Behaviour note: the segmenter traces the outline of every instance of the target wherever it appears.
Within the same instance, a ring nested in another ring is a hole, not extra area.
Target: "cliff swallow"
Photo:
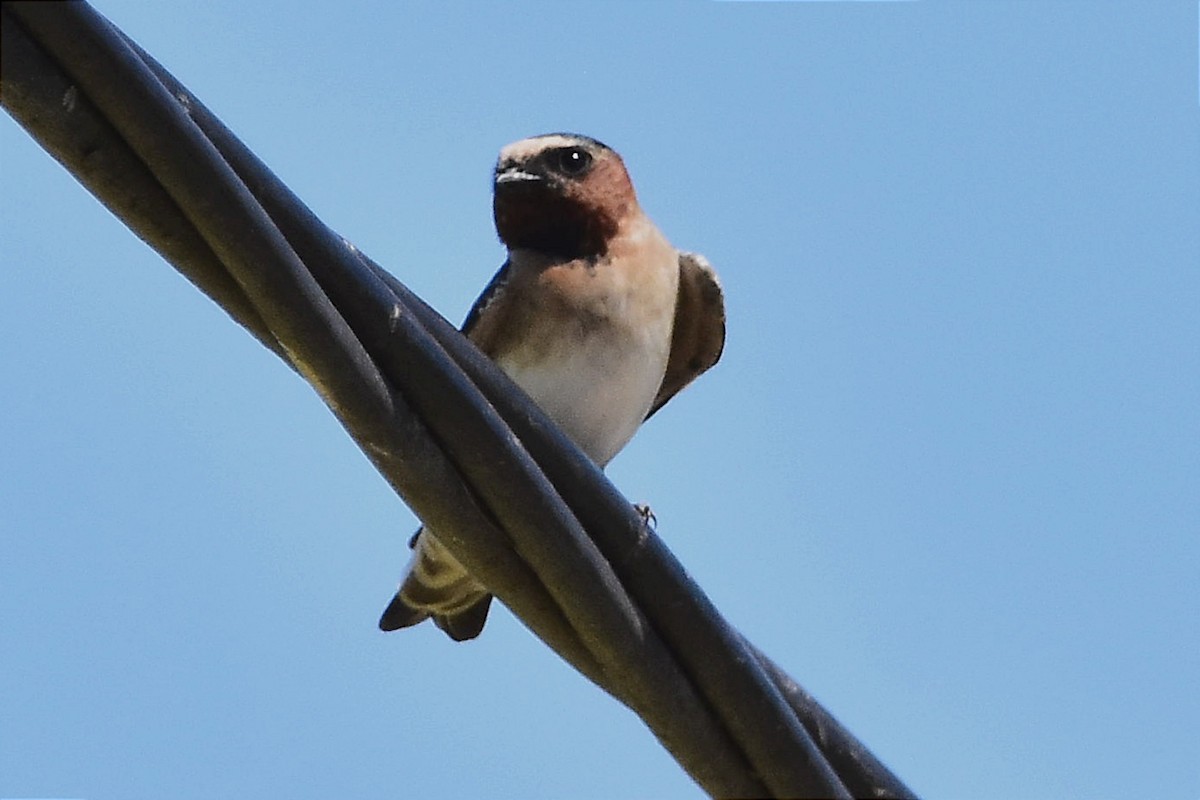
[[[623,161],[615,151],[592,138],[558,132],[526,139],[503,147],[494,171],[494,219],[499,238],[508,248],[508,258],[470,310],[461,330],[535,401],[590,458],[603,468],[628,441],[643,421],[719,358],[724,342],[724,300],[714,272],[702,257],[676,251],[641,209]],[[492,595],[461,566],[429,530],[421,529],[412,539],[413,554],[400,587],[378,624],[386,631],[414,625],[429,617],[455,641],[478,637],[486,620]]]

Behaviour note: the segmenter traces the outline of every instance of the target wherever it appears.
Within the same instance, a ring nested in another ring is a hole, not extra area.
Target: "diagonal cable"
[[[366,453],[427,524],[456,531],[455,554],[563,657],[639,713],[686,769],[714,796],[841,796],[849,785],[856,795],[908,796],[912,794],[789,678],[731,629],[614,488],[493,365],[401,284],[333,234],[151,58],[139,58],[113,28],[84,4],[36,9],[5,2],[2,103],[77,177],[264,344],[287,357],[316,387]],[[67,96],[78,81],[77,111],[95,100],[102,110],[81,127],[88,114],[62,115],[53,100]],[[8,12],[24,21],[50,57],[24,38]],[[658,657],[630,664],[628,645]],[[413,475],[412,463],[433,467],[428,474]],[[566,544],[538,536],[547,527]],[[122,132],[105,131],[109,118]],[[666,587],[673,602],[656,597]],[[205,135],[188,122],[189,112]]]

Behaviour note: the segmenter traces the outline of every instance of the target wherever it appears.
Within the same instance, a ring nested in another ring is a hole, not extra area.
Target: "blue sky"
[[[630,499],[652,504],[662,536],[732,622],[816,695],[920,794],[943,798],[1172,797],[1200,795],[1200,174],[1196,3],[1066,3],[255,3],[98,0],[96,5],[202,98],[329,223],[457,322],[504,257],[490,224],[489,169],[502,144],[538,132],[573,129],[604,140],[624,154],[645,208],[677,246],[706,253],[725,281],[730,332],[722,363],[654,418],[607,471]],[[3,115],[0,119],[0,440],[0,709],[0,796],[111,798],[295,797],[694,798],[701,794],[634,716],[571,671],[501,608],[478,641],[456,646],[429,626],[386,636],[375,629],[416,523],[310,390],[133,236]]]

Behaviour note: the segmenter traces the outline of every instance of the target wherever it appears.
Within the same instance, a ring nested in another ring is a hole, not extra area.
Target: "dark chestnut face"
[[[633,191],[624,167],[616,153],[595,140],[566,134],[553,134],[513,143],[502,151],[495,170],[494,216],[499,237],[511,249],[528,249],[567,259],[603,256],[623,216],[634,202]]]

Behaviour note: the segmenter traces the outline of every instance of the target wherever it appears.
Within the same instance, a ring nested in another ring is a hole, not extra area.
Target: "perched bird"
[[[556,132],[519,141],[502,148],[494,172],[494,219],[499,238],[508,248],[508,258],[470,310],[461,331],[508,374],[601,468],[610,461],[651,414],[719,358],[724,342],[723,296],[712,269],[702,257],[677,251],[642,211],[621,157],[608,146],[584,136]],[[455,641],[478,637],[486,620],[492,595],[461,566],[429,530],[420,529],[410,544],[414,552],[399,589],[378,623],[384,631],[412,626],[429,617]]]

